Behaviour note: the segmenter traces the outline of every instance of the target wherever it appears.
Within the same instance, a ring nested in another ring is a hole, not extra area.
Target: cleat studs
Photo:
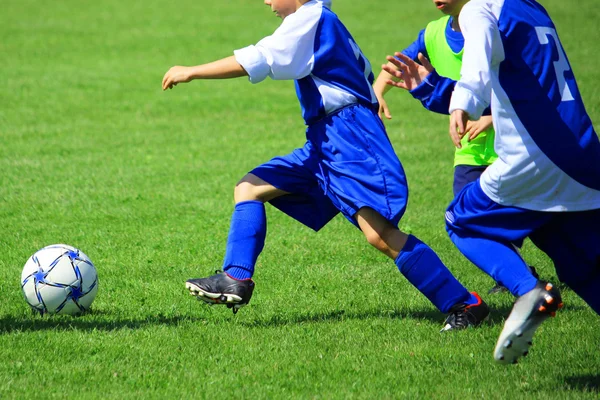
[[[558,304],[558,308],[561,309],[564,307],[564,303],[562,302]]]
[[[516,359],[515,358],[512,362],[513,366],[515,364],[518,364],[518,360]]]
[[[523,332],[521,331],[520,331],[516,333],[516,336],[520,338],[521,337],[523,336]]]
[[[553,317],[555,317],[556,316],[556,312],[550,312],[550,316]]]
[[[527,343],[530,347],[531,346],[533,345],[532,341],[528,341]]]
[[[523,352],[523,356],[525,357],[529,354],[529,350],[528,352],[527,350]]]
[[[509,341],[505,342],[504,347],[507,349],[511,348],[513,343],[511,340],[507,340]]]
[[[545,290],[550,291],[553,287],[553,285],[552,284],[548,282],[545,287]]]
[[[546,310],[546,307],[542,305],[542,307],[541,305],[538,309],[538,311],[543,312],[547,311]]]
[[[554,300],[553,296],[547,295],[546,294],[545,299],[547,303],[548,304],[552,304]]]

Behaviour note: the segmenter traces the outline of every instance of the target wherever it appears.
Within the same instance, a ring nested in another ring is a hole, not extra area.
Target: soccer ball
[[[64,314],[73,315],[83,313],[89,309],[98,291],[98,278],[96,269],[90,259],[81,251],[71,246],[63,244],[55,244],[40,249],[28,259],[23,269],[21,277],[21,286],[24,297],[31,308],[41,314]]]

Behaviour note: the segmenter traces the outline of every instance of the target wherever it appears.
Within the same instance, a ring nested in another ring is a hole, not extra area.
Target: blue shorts
[[[276,157],[249,172],[279,189],[291,193],[269,201],[272,205],[303,224],[318,231],[340,212],[350,221],[358,227],[354,216],[362,207],[370,207],[396,226],[405,212],[408,194],[407,184],[403,168],[391,144],[381,121],[373,110],[361,105],[354,105],[342,109],[307,127],[305,145],[284,156]]]
[[[489,199],[482,190],[478,180],[467,185],[450,204],[446,212],[446,224],[448,232],[466,238],[472,237],[485,238],[506,243],[512,243],[529,237],[533,243],[550,257],[555,265],[560,280],[569,283],[600,274],[600,209],[577,212],[545,212],[528,210],[516,207],[500,205]]]
[[[481,175],[485,170],[488,166],[464,165],[456,165],[454,169],[453,192],[455,198],[461,190],[469,183],[476,181]]]

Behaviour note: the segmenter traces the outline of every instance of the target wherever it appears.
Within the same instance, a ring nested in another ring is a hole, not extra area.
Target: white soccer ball
[[[74,315],[82,313],[89,309],[98,291],[98,278],[96,269],[90,259],[81,251],[71,246],[63,244],[55,244],[40,249],[28,259],[23,269],[21,277],[21,288],[26,301],[32,309],[42,314],[63,314]]]

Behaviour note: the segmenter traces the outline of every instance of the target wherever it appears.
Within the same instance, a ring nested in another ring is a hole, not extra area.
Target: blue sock
[[[492,277],[495,281],[504,286],[514,295],[518,297],[532,290],[537,285],[537,280],[532,274],[527,265],[515,249],[512,244],[499,242],[489,239],[478,237],[462,237],[449,229],[450,238],[460,251],[474,264],[483,271]]]
[[[254,272],[254,268],[256,261],[264,246],[267,226],[265,208],[263,203],[259,201],[245,201],[236,204],[232,217],[230,227],[223,266],[223,269],[230,277],[242,280],[251,278]]]
[[[463,303],[468,303],[472,301],[478,302],[456,279],[441,261],[431,248],[412,235],[410,235],[405,245],[396,259],[395,262],[401,273],[406,277],[408,281],[422,293],[443,313],[448,313],[454,304]]]

